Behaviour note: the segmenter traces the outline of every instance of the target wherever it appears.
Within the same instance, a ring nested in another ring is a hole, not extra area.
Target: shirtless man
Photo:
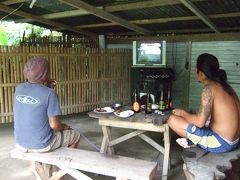
[[[184,147],[191,147],[188,145],[192,144],[196,145],[210,152],[215,152],[217,153],[230,151],[238,147],[240,134],[240,102],[238,97],[232,88],[227,82],[227,77],[225,71],[219,68],[219,64],[217,58],[210,54],[202,54],[197,58],[196,73],[198,81],[204,85],[201,96],[201,105],[197,114],[192,114],[180,109],[174,109],[172,114],[168,120],[168,124],[177,134],[183,138],[178,141],[177,142]],[[210,122],[209,126],[206,126],[208,120]]]

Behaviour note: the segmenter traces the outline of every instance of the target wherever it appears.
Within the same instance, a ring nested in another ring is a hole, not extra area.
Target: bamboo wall
[[[29,59],[36,56],[43,56],[49,60],[51,71],[51,78],[56,79],[58,82],[56,89],[59,96],[59,100],[63,114],[68,114],[89,111],[98,106],[108,105],[116,102],[124,104],[130,102],[130,67],[132,63],[132,54],[130,50],[116,49],[82,49],[72,48],[50,47],[31,47],[27,46],[23,47],[0,47],[0,123],[13,122],[13,98],[16,85],[24,81],[24,77],[22,72],[25,62]]]

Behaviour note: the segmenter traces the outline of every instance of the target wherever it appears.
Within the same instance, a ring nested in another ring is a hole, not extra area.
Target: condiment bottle
[[[150,94],[150,89],[148,89],[147,98],[146,97],[145,111],[146,114],[151,114],[152,112],[152,106]]]
[[[133,110],[135,113],[140,112],[141,108],[139,100],[139,95],[138,97],[137,89],[135,89],[134,92],[134,97],[133,106]]]

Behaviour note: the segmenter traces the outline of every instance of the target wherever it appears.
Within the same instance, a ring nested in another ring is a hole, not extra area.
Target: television
[[[133,41],[133,66],[149,66],[166,67],[166,41],[143,41]]]

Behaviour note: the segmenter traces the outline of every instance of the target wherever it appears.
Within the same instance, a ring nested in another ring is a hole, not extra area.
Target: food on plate
[[[99,112],[106,112],[108,111],[103,108],[96,108],[96,111]]]
[[[120,109],[120,111],[116,111],[114,114],[119,117],[123,117],[124,118],[132,116],[134,113],[132,110],[121,111]]]
[[[122,112],[121,108],[119,111],[118,109],[115,113],[118,115],[120,115],[121,111]]]
[[[94,112],[99,113],[110,113],[115,112],[113,111],[115,110],[110,107],[105,107],[101,108],[98,108],[94,109]]]

